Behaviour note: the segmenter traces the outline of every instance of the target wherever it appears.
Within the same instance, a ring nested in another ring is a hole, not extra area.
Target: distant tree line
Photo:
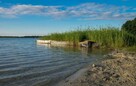
[[[0,36],[0,38],[39,38],[41,36]]]

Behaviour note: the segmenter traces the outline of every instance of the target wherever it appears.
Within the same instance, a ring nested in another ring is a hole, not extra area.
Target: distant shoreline
[[[0,38],[38,38],[42,36],[40,36],[0,36]]]

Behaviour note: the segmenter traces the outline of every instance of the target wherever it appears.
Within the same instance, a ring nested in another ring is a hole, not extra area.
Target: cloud
[[[51,6],[35,5],[15,5],[8,8],[0,7],[0,16],[3,17],[13,17],[11,18],[25,15],[31,15],[48,16],[60,18],[63,17],[70,17],[86,19],[91,20],[102,19],[106,20],[107,19],[131,19],[135,17],[136,17],[136,12],[135,8],[132,7],[118,6],[104,4],[88,3],[83,3],[85,4],[81,4],[76,6]]]
[[[131,11],[132,11],[130,7],[120,6],[121,7],[117,6],[103,4],[89,3],[84,3],[86,4],[82,4],[77,6],[69,7],[67,11],[68,11],[68,13],[72,16],[81,17],[85,17],[85,19],[90,19],[88,20],[93,19],[91,20],[98,19],[130,19],[134,17],[136,17],[136,11],[133,10],[133,12],[128,12]]]
[[[48,16],[48,15],[52,16],[61,15],[61,13],[64,11],[59,11],[59,8],[61,7],[57,6],[49,6],[35,5],[17,5],[13,6],[9,8],[4,8],[0,7],[0,14],[1,16],[5,16],[6,17],[7,16],[8,17],[12,16],[10,17],[15,17],[21,15],[41,15]]]

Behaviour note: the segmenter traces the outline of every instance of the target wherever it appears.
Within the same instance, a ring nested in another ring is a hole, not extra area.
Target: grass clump
[[[125,31],[118,29],[120,28],[113,27],[109,27],[103,28],[105,27],[101,27],[99,28],[89,28],[83,29],[85,30],[80,29],[73,31],[66,32],[60,33],[54,33],[41,37],[41,39],[46,40],[50,40],[63,41],[67,41],[74,44],[75,46],[79,44],[78,43],[85,40],[89,40],[99,43],[101,46],[110,47],[118,48],[128,46],[128,44],[133,44],[134,47],[136,44],[135,42],[136,38],[136,37],[135,37],[131,34],[130,34]],[[133,42],[132,40],[133,38]]]

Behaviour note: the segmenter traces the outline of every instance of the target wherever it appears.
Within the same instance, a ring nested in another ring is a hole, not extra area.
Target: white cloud
[[[17,17],[23,15],[35,15],[50,16],[59,18],[64,17],[74,17],[87,19],[91,20],[89,19],[130,19],[136,17],[136,10],[133,10],[136,8],[121,6],[117,6],[104,4],[88,3],[83,3],[85,4],[81,4],[76,6],[68,6],[70,7],[62,6],[51,6],[35,5],[15,5],[8,8],[0,7],[0,16],[3,17]]]
[[[136,17],[136,11],[133,10],[132,12],[132,8],[133,7],[118,6],[116,6],[104,4],[88,3],[84,3],[86,4],[77,5],[79,6],[68,7],[67,12],[70,14],[68,15],[79,17],[85,17],[85,19],[89,19],[89,20],[93,19],[91,20],[98,19],[130,19]],[[129,12],[130,10],[131,12]]]
[[[47,15],[45,16],[49,15],[54,16],[62,13],[63,12],[59,11],[59,6],[49,6],[35,5],[16,5],[14,6],[13,6],[9,8],[4,8],[0,7],[0,15],[3,16],[7,16],[7,17],[11,16],[26,15]]]

